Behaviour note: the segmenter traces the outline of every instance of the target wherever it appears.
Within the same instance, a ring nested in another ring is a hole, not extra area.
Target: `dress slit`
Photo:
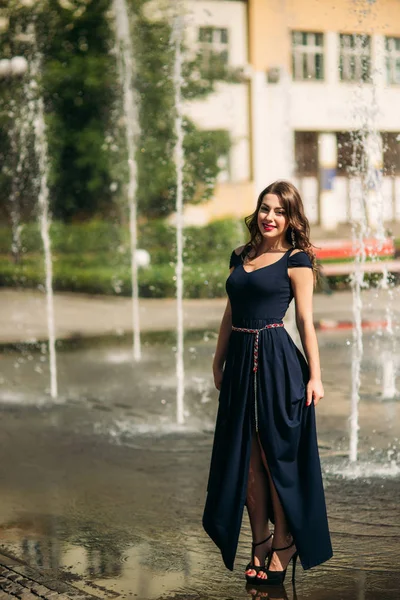
[[[274,476],[269,463],[267,454],[264,447],[262,443],[261,437],[259,435],[259,444],[262,451],[264,455],[268,468],[267,479],[268,477],[268,494],[269,498],[268,513],[269,520],[275,525],[275,518],[272,499],[271,498],[271,480],[280,503],[288,526],[288,529],[293,538],[294,543],[296,544],[296,538],[290,518],[285,506],[285,502],[282,498],[275,481]],[[264,467],[265,469],[264,461],[262,460]]]

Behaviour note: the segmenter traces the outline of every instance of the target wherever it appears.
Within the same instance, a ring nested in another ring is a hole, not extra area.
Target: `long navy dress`
[[[306,385],[309,379],[309,370],[307,362],[283,326],[259,331],[258,368],[255,379],[253,372],[255,334],[232,330],[230,337],[219,398],[219,403],[203,521],[204,529],[219,548],[226,568],[233,569],[246,498],[252,435],[257,431],[266,456],[272,478],[282,505],[304,569],[311,568],[329,559],[332,555],[317,442],[314,403],[307,407],[305,403]],[[274,263],[247,273],[244,269],[241,256],[232,251],[230,265],[235,267],[225,283],[232,310],[232,325],[241,328],[260,329],[268,324],[280,324],[293,297],[288,267],[313,267],[305,251],[295,252],[291,257],[292,248]]]

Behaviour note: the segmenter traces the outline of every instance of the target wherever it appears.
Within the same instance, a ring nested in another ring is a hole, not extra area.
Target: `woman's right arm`
[[[213,363],[213,371],[215,387],[220,391],[222,380],[223,370],[227,355],[229,339],[232,331],[232,317],[230,300],[228,299],[225,311],[221,323]]]

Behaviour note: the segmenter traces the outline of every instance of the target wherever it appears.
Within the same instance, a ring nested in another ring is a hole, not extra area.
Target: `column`
[[[371,39],[371,72],[374,84],[379,88],[384,87],[386,82],[385,48],[385,39],[383,35],[374,34]]]
[[[323,229],[330,230],[335,230],[343,215],[339,214],[338,206],[335,195],[334,186],[337,164],[337,142],[335,133],[320,133],[318,141],[319,174],[320,190],[320,222]]]
[[[265,72],[254,69],[251,76],[251,143],[252,171],[256,198],[269,182],[266,177],[267,155],[267,127],[266,88],[267,86]]]
[[[326,60],[324,72],[326,81],[328,85],[334,85],[338,84],[339,80],[339,35],[337,32],[329,31],[325,33],[325,54]]]

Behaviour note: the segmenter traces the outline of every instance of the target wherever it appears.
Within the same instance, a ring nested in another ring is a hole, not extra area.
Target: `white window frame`
[[[363,34],[339,34],[339,50],[340,80],[343,82],[355,82],[368,81],[371,75],[371,36]],[[364,70],[363,59],[368,59],[368,71],[364,79]],[[354,39],[354,47],[350,42]],[[368,43],[364,44],[365,39]]]
[[[324,70],[325,70],[324,59],[324,47],[325,43],[324,34],[320,32],[292,31],[292,75],[294,80],[299,81],[305,81],[309,80],[316,81],[323,81],[325,77]],[[321,56],[321,77],[317,78],[316,58],[317,54]],[[322,43],[317,44],[317,36],[321,37]],[[304,34],[306,37],[306,43],[302,42]]]
[[[396,84],[400,84],[400,37],[392,36],[385,36],[385,50],[386,68],[386,72],[387,84],[391,85]],[[398,46],[396,48],[396,41]]]

